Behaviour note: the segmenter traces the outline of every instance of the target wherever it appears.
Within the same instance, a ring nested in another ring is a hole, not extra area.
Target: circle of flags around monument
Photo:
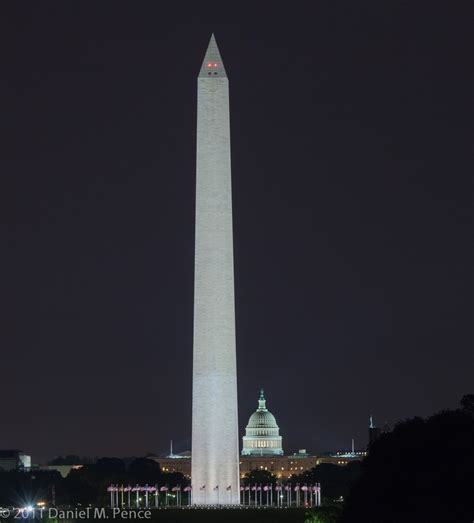
[[[261,484],[257,484],[240,486],[240,506],[251,507],[285,508],[292,507],[321,507],[321,487],[318,482],[314,485],[286,484]],[[138,485],[133,486],[111,485],[106,489],[110,496],[110,507],[115,508],[119,507],[124,509],[141,508],[146,509],[168,507],[185,507],[193,504],[192,495],[193,487],[177,485],[170,489],[168,485],[146,485],[142,486]],[[217,492],[223,491],[217,505],[228,505],[227,497],[231,498],[233,488],[229,485],[221,489],[219,485],[215,485],[210,489]],[[201,485],[198,489],[202,492],[206,492],[206,485]],[[184,503],[181,494],[185,493]]]

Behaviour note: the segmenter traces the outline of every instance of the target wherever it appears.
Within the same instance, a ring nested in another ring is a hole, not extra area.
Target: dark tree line
[[[186,486],[190,483],[181,473],[165,473],[161,471],[159,464],[152,460],[145,458],[135,458],[127,467],[121,459],[115,458],[100,458],[97,462],[83,465],[80,469],[73,469],[65,479],[56,471],[34,471],[29,472],[9,471],[0,471],[0,506],[24,506],[31,505],[39,501],[44,501],[51,505],[54,497],[57,506],[65,506],[107,504],[109,499],[107,488],[110,484],[123,485],[167,485],[171,488],[178,485]]]
[[[415,418],[399,423],[392,432],[385,433],[371,446],[369,454],[363,463],[360,477],[353,484],[342,517],[342,523],[416,523],[472,523],[474,519],[474,394],[462,398],[460,409],[441,412],[427,419]]]
[[[322,486],[322,497],[325,503],[332,503],[347,496],[353,483],[360,476],[361,465],[361,461],[356,461],[344,466],[329,464],[320,464],[310,470],[298,475],[294,475],[289,479],[281,481],[286,484],[291,484],[294,488],[297,484],[301,485],[314,485],[319,482]],[[275,484],[279,481],[274,474],[267,470],[262,470],[256,469],[247,473],[243,481],[244,485],[264,484]]]

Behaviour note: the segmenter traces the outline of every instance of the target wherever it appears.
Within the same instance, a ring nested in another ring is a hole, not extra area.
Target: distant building
[[[348,459],[353,461],[356,460],[362,460],[367,454],[367,450],[355,450],[355,443],[353,438],[352,441],[351,450],[340,450],[329,454],[330,456],[341,459]]]
[[[370,415],[369,422],[369,448],[373,443],[373,442],[377,440],[380,436],[382,432],[380,428],[376,426],[375,426],[372,415]]]
[[[27,455],[21,450],[0,450],[0,469],[7,471],[16,470],[29,470],[31,467],[31,456]]]
[[[344,466],[355,461],[361,461],[368,453],[364,450],[355,450],[353,439],[351,450],[345,450],[317,455],[311,455],[305,449],[301,449],[296,453],[287,456],[283,456],[282,437],[279,432],[279,428],[273,415],[266,407],[266,402],[263,389],[261,390],[257,409],[250,417],[242,439],[243,445],[240,460],[240,474],[241,480],[248,473],[254,470],[265,470],[275,475],[277,479],[286,480],[295,475],[301,474],[321,464],[329,464]],[[177,454],[174,453],[171,445],[169,454],[165,457],[147,456],[159,464],[163,472],[180,472],[187,478],[191,478],[191,455],[189,451]]]
[[[257,410],[250,416],[246,429],[246,433],[242,439],[243,441],[242,456],[276,456],[283,455],[282,442],[282,437],[279,433],[279,428],[273,415],[266,407],[266,403],[263,388],[260,393]]]
[[[179,454],[170,455],[163,457],[150,456],[149,459],[151,459],[159,464],[162,471],[168,473],[178,472],[183,474],[188,480],[191,476],[191,455],[190,451],[186,451],[185,453]]]
[[[246,474],[253,470],[266,470],[273,474],[279,479],[285,480],[294,475],[297,475],[310,470],[318,465],[325,463],[342,466],[344,466],[354,461],[361,461],[366,453],[362,452],[353,455],[350,453],[330,455],[309,455],[304,448],[297,453],[286,456],[277,455],[273,456],[248,455],[240,457],[240,477],[244,478]],[[191,478],[191,458],[188,452],[181,455],[167,456],[162,458],[156,457],[149,458],[159,462],[162,472],[181,472],[186,478]]]

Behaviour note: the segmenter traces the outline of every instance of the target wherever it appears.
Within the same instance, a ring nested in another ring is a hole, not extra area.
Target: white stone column
[[[218,504],[220,491],[231,487],[230,504],[239,504],[239,470],[235,328],[231,178],[228,80],[214,37],[212,36],[198,79],[197,142],[196,208],[193,374],[192,448],[192,466],[193,504]]]

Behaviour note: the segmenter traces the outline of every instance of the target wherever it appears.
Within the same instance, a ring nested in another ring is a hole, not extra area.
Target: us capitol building
[[[300,474],[306,470],[309,470],[322,463],[329,463],[339,465],[345,465],[349,462],[362,459],[366,452],[360,452],[328,454],[313,456],[307,453],[305,449],[300,449],[297,453],[285,456],[283,450],[282,438],[279,427],[273,414],[267,409],[265,396],[262,388],[258,401],[258,408],[250,417],[242,441],[242,449],[240,461],[240,474],[242,479],[249,472],[256,469],[269,471],[280,479],[286,479],[295,474]],[[175,454],[171,453],[165,457],[149,457],[159,463],[164,472],[180,472],[189,478],[191,474],[191,457],[189,452]]]
[[[266,407],[266,403],[263,388],[260,393],[257,410],[252,414],[246,427],[246,435],[242,437],[243,443],[242,456],[279,456],[283,455],[282,442],[282,438],[279,434],[279,429],[274,416]]]

